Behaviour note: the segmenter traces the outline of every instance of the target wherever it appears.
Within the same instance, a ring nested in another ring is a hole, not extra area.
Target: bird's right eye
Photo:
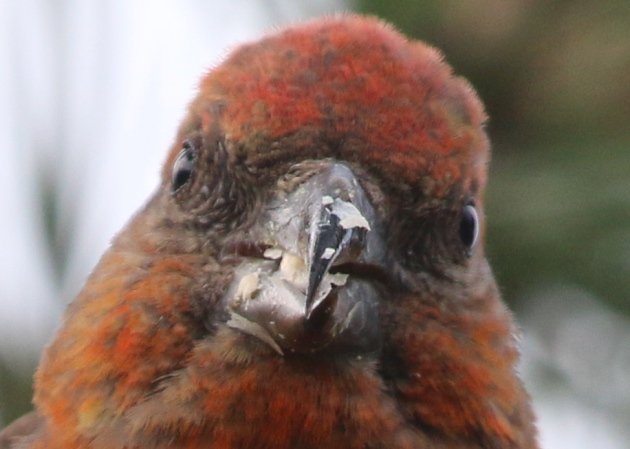
[[[181,187],[187,183],[192,176],[196,157],[194,146],[191,142],[187,141],[183,144],[182,149],[174,163],[172,173],[172,188],[173,192],[178,191]]]

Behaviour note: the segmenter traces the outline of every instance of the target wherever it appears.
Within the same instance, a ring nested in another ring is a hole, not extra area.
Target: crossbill
[[[515,371],[518,355],[513,320],[501,299],[484,253],[483,197],[489,154],[483,107],[469,83],[454,75],[438,51],[420,42],[408,40],[386,24],[371,18],[343,16],[318,20],[288,28],[241,47],[205,76],[166,158],[159,187],[141,211],[118,234],[67,311],[59,332],[45,351],[35,377],[34,411],[7,428],[0,437],[1,449],[156,448],[271,449],[538,448],[530,401]]]

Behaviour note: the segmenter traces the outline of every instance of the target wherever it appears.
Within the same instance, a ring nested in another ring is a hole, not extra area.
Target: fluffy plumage
[[[537,448],[536,435],[528,397],[515,371],[518,355],[511,316],[501,301],[483,251],[482,238],[475,243],[475,231],[483,227],[483,197],[489,153],[482,106],[468,83],[454,75],[436,50],[406,38],[376,19],[348,16],[318,20],[292,27],[240,48],[204,78],[165,162],[162,182],[153,197],[116,238],[67,312],[61,329],[44,354],[36,377],[33,421],[7,428],[0,437],[0,448],[212,448],[216,449],[299,448]],[[342,210],[355,215],[351,225],[341,223]],[[274,321],[296,333],[289,342]],[[330,287],[315,300],[304,299],[323,290],[320,284]]]

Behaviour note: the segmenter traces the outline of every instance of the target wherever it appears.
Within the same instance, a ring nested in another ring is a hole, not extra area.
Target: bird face
[[[68,310],[62,328],[43,358],[37,376],[35,401],[45,423],[39,447],[315,448],[536,447],[529,401],[514,371],[517,355],[510,316],[502,304],[483,252],[483,195],[489,151],[481,102],[466,82],[454,76],[437,51],[421,43],[410,41],[377,20],[349,16],[316,21],[290,28],[238,49],[222,64],[204,77],[165,161],[160,188],[116,239]]]
[[[210,254],[231,270],[213,313],[231,327],[256,338],[281,355],[377,351],[381,341],[380,311],[384,296],[407,290],[425,294],[427,279],[451,279],[465,286],[474,278],[466,275],[479,231],[487,149],[481,107],[465,82],[453,78],[434,50],[419,44],[409,44],[386,28],[367,23],[349,21],[342,26],[334,22],[319,24],[317,29],[291,29],[258,44],[243,47],[201,82],[201,91],[179,133],[164,170],[162,219],[196,232],[185,232],[190,248],[213,248]]]

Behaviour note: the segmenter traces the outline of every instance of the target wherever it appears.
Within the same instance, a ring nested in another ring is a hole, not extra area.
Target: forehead
[[[419,42],[410,41],[384,24],[372,19],[346,17],[318,21],[288,29],[237,49],[225,62],[202,79],[199,96],[190,109],[199,126],[208,130],[219,127],[221,133],[249,158],[289,157],[281,153],[300,152],[294,156],[331,156],[380,167],[388,177],[413,184],[431,182],[446,185],[469,178],[484,178],[488,147],[483,127],[484,115],[482,106],[474,92],[465,81],[454,76],[437,51]],[[280,141],[292,143],[284,146],[272,145]]]

